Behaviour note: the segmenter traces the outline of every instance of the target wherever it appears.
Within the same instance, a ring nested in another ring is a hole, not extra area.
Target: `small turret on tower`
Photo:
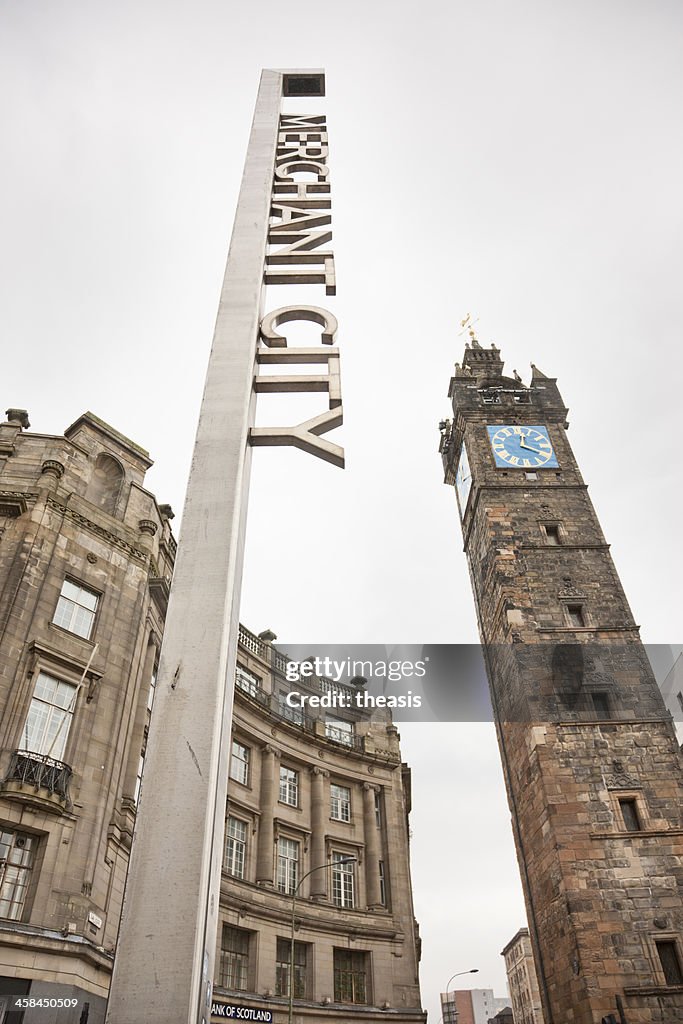
[[[491,348],[485,349],[474,339],[471,347],[467,343],[463,359],[463,369],[476,377],[501,377],[504,364],[500,356],[500,350],[492,343]]]

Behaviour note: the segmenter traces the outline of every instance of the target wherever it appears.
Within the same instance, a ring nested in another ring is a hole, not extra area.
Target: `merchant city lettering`
[[[265,257],[264,282],[268,285],[324,285],[327,295],[336,295],[335,256],[328,246],[331,240],[331,190],[327,160],[329,154],[326,115],[295,115],[281,114],[272,186],[272,200],[268,239],[269,247]],[[298,304],[280,307],[266,314],[261,321],[256,366],[275,364],[283,366],[288,371],[277,375],[256,373],[254,380],[255,393],[327,393],[327,410],[294,426],[250,428],[251,446],[293,446],[344,468],[344,448],[320,436],[343,424],[339,350],[334,344],[338,327],[334,314],[318,306]],[[286,335],[277,330],[281,325],[299,321],[313,322],[321,326],[320,343],[326,347],[289,347]],[[291,365],[323,363],[325,372],[318,374],[288,372]]]

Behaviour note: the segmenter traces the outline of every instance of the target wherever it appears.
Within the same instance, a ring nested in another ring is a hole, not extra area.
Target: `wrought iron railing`
[[[272,715],[278,718],[298,726],[305,731],[312,733],[315,731],[315,720],[298,708],[291,708],[278,696],[270,694],[259,688],[252,691],[241,687],[236,681],[236,691],[248,699],[257,703]]]
[[[325,729],[325,737],[340,745],[359,750],[363,749],[362,738],[356,735],[355,731],[339,728],[326,722]]]
[[[41,789],[47,789],[50,794],[56,794],[65,800],[69,800],[68,791],[69,783],[73,773],[70,766],[62,762],[42,754],[23,750],[18,750],[13,752],[5,782],[18,781],[25,785],[34,786],[36,790]]]

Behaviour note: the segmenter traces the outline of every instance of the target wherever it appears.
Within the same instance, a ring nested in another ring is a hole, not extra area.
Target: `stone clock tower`
[[[534,366],[530,386],[505,375],[498,348],[484,349],[472,338],[450,384],[454,418],[441,424],[445,483],[454,485],[475,598],[544,1009],[546,1024],[672,1024],[683,1019],[683,776],[676,738],[597,518],[567,439],[567,412],[555,382]]]

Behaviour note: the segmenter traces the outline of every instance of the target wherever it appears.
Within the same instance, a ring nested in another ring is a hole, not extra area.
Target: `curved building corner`
[[[398,733],[388,714],[375,712],[371,718],[287,706],[286,658],[272,643],[270,632],[257,636],[240,627],[225,842],[213,1020],[236,1019],[287,1022],[290,1017],[291,938],[295,935],[291,1018],[299,1024],[385,1020],[424,1024],[419,987],[419,934],[413,911],[409,858],[410,769],[401,760]],[[343,686],[314,676],[296,688],[321,697]]]

